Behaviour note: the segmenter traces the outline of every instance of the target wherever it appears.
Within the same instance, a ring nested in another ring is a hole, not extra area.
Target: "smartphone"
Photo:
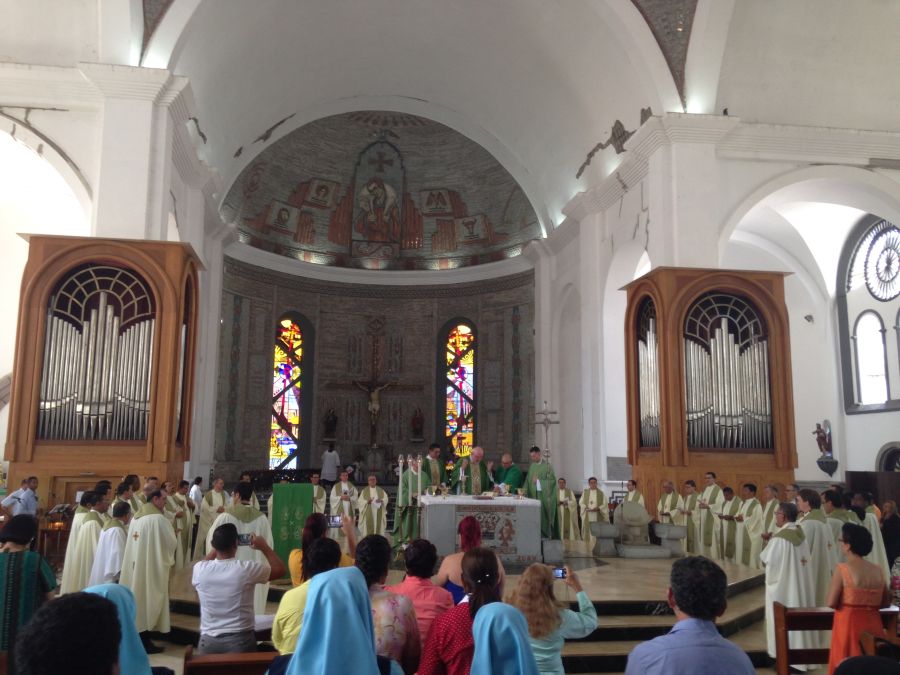
[[[249,546],[251,542],[251,534],[238,534],[238,546]]]
[[[564,567],[555,567],[553,571],[553,577],[556,579],[566,579],[567,575],[566,571]]]
[[[328,526],[331,528],[340,528],[342,525],[342,517],[339,515],[329,515],[328,518]]]

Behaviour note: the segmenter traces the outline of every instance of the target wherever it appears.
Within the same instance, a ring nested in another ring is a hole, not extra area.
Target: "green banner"
[[[281,560],[287,565],[289,558],[290,551],[301,546],[302,531],[306,520],[313,510],[313,487],[310,483],[298,484],[279,484],[273,486],[273,511],[271,524],[275,551]]]

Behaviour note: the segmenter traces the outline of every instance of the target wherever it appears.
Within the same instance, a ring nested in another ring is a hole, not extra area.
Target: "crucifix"
[[[558,411],[549,410],[547,401],[543,401],[543,408],[535,413],[535,418],[534,426],[542,426],[544,431],[544,448],[543,457],[548,463],[550,459],[549,429],[551,425],[559,424],[559,421],[551,419],[553,415],[558,415]]]
[[[354,381],[354,385],[368,394],[367,408],[370,414],[370,441],[372,449],[377,447],[376,436],[378,419],[380,412],[380,392],[391,386],[396,386],[398,382],[379,382],[381,363],[380,335],[372,335],[372,355],[371,378],[368,382]]]

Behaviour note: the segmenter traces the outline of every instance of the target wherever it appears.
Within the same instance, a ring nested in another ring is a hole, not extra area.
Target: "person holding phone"
[[[215,528],[210,539],[211,549],[205,560],[197,563],[192,571],[192,582],[198,594],[201,608],[200,637],[196,654],[208,654],[256,651],[254,599],[254,589],[261,585],[267,586],[269,581],[282,577],[286,572],[285,566],[265,539],[249,533],[249,544],[245,547],[240,545],[238,530],[234,523],[224,523]],[[263,561],[239,559],[238,552],[242,547],[261,554]]]
[[[536,562],[526,569],[514,591],[509,602],[523,613],[527,621],[531,646],[540,673],[564,674],[560,652],[566,639],[579,639],[589,636],[597,627],[597,614],[593,604],[584,591],[577,576],[569,566],[554,568]],[[557,601],[554,591],[554,580],[559,580],[576,592],[576,598],[579,608],[578,613],[566,608],[567,603]]]

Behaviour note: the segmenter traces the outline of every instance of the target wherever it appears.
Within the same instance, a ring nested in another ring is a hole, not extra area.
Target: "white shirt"
[[[201,608],[201,618],[200,633],[214,636],[255,630],[254,593],[256,583],[268,583],[271,568],[268,563],[232,558],[225,560],[200,561],[193,568],[192,582],[199,596]]]
[[[322,456],[321,478],[328,481],[332,482],[336,480],[338,476],[338,469],[340,466],[340,459],[338,453],[335,451],[325,451]]]
[[[11,508],[13,516],[24,514],[29,515],[36,516],[37,512],[37,499],[34,491],[27,487],[16,490],[1,501],[4,508]]]
[[[199,513],[199,505],[203,498],[203,494],[202,490],[199,485],[195,484],[190,489],[189,493],[189,497],[194,503],[197,507]]]

